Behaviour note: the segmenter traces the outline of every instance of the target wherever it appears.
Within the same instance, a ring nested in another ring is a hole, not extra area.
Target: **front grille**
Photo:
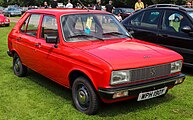
[[[144,80],[158,77],[163,76],[169,75],[170,74],[171,66],[170,64],[163,64],[161,65],[153,66],[141,68],[135,69],[131,69],[131,81],[133,81]]]

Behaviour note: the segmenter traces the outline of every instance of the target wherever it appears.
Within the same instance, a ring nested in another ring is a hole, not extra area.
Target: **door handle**
[[[40,48],[41,47],[41,43],[35,43],[35,46]]]

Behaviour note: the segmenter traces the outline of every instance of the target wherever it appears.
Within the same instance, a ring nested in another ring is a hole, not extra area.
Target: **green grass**
[[[182,71],[186,74],[188,74],[184,83],[175,87],[171,90],[168,93],[165,97],[153,99],[141,102],[136,102],[135,100],[127,101],[111,104],[103,104],[99,110],[98,114],[93,116],[89,116],[84,114],[77,111],[72,104],[71,91],[63,87],[40,75],[32,71],[29,71],[28,76],[20,78],[14,75],[12,69],[12,59],[6,55],[7,48],[7,36],[13,26],[13,22],[10,27],[0,27],[0,120],[27,120],[31,119],[52,120],[72,120],[76,119],[79,120],[92,119],[101,120],[105,119],[110,120],[160,120],[169,120],[167,119],[176,120],[193,120],[193,78],[192,69],[186,68]]]

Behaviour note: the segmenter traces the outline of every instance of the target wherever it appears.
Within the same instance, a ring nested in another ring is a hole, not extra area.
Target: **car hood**
[[[6,20],[6,17],[2,16],[0,16],[0,21],[2,21]]]
[[[111,65],[112,69],[116,70],[119,69],[135,68],[153,65],[162,64],[170,62],[181,59],[184,59],[179,54],[171,50],[149,43],[133,39],[133,40],[128,39],[126,40],[118,40],[112,41],[114,40],[109,41],[91,42],[84,44],[76,44],[76,47],[97,57],[104,60],[105,61],[109,64]]]

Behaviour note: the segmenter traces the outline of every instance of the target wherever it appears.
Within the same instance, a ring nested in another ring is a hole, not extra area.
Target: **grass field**
[[[13,22],[10,27],[0,27],[0,120],[27,120],[31,119],[44,120],[75,120],[73,119],[82,120],[88,119],[105,120],[103,119],[112,120],[169,120],[167,119],[176,120],[193,120],[193,69],[187,68],[183,68],[183,73],[187,74],[186,79],[184,83],[175,87],[171,90],[168,93],[165,97],[153,99],[141,102],[136,102],[135,100],[127,101],[111,104],[103,104],[99,110],[98,114],[93,116],[89,116],[81,113],[76,110],[72,104],[71,91],[63,87],[40,75],[30,70],[27,76],[20,78],[14,75],[12,69],[12,60],[6,53],[7,49],[7,36],[13,26]]]

